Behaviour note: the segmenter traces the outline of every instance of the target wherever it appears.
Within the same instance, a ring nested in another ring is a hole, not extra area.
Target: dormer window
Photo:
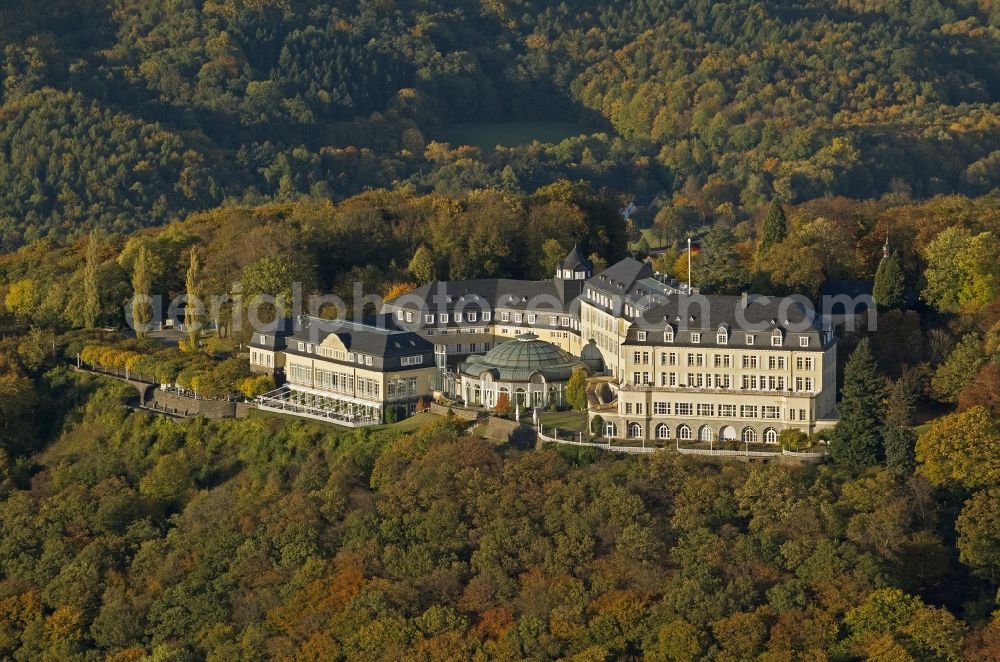
[[[779,348],[782,344],[782,337],[780,333],[776,333],[771,336],[771,345]]]
[[[477,314],[472,312],[471,312],[467,315],[469,323],[473,323],[476,322],[477,318]]]
[[[482,321],[487,322],[491,320],[491,313],[489,312],[483,312],[482,315]]]
[[[697,332],[692,332],[691,335],[691,342],[695,344],[697,344],[701,342],[701,333]]]
[[[462,313],[456,311],[455,316],[455,322],[457,323],[461,323],[462,321]]]
[[[425,315],[425,323],[429,324],[433,324],[434,322],[434,315],[432,314],[429,314]]]
[[[449,323],[449,315],[446,313],[442,313],[441,316],[441,322],[445,324]]]
[[[645,342],[646,340],[646,332],[644,331],[639,331],[637,334],[637,340],[641,342]]]
[[[746,344],[749,345],[754,345],[755,340],[755,336],[752,334],[747,334],[745,338],[746,338]]]
[[[801,347],[809,347],[810,345],[810,338],[807,336],[800,336],[799,341],[800,348]]]
[[[664,342],[670,343],[674,342],[674,334],[672,329],[666,329],[664,332]]]

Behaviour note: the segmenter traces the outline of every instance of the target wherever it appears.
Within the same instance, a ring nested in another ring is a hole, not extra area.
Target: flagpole
[[[691,295],[691,268],[692,264],[691,251],[691,240],[690,235],[687,240],[688,246],[688,294]]]

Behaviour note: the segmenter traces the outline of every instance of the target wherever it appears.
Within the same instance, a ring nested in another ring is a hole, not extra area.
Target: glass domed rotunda
[[[590,372],[583,361],[555,345],[541,340],[533,332],[517,335],[514,340],[500,343],[484,355],[470,357],[458,366],[461,394],[467,404],[490,407],[494,406],[505,392],[512,407],[518,403],[523,407],[543,407],[553,404],[561,405],[564,401],[564,389],[574,370],[581,368]]]

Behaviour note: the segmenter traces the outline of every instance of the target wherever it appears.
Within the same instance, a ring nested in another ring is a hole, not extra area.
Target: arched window
[[[714,440],[714,433],[711,427],[704,425],[699,428],[698,433],[698,441],[710,441]]]
[[[773,428],[767,428],[764,432],[764,442],[770,444],[774,444],[778,443],[778,432]]]
[[[657,426],[656,431],[656,439],[670,439],[670,431],[669,427],[665,424],[662,423]]]
[[[682,424],[678,428],[677,434],[679,440],[692,440],[692,432],[690,427]]]
[[[604,433],[606,437],[617,437],[617,428],[614,422],[610,421],[606,421],[604,427]]]
[[[642,429],[640,424],[633,422],[628,425],[628,436],[631,438],[638,438],[642,436]]]
[[[741,440],[745,443],[757,443],[757,435],[756,430],[750,427],[743,428]]]

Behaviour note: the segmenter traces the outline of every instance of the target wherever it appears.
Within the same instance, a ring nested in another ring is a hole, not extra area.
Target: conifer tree
[[[186,275],[186,284],[185,327],[187,331],[191,351],[199,351],[201,343],[201,315],[199,310],[202,305],[201,300],[201,265],[196,249],[192,247],[190,253],[189,265]]]
[[[873,299],[878,305],[891,309],[901,308],[904,303],[905,277],[900,258],[897,252],[893,251],[889,256],[882,259],[879,264],[875,276],[873,290]]]
[[[830,453],[835,461],[857,470],[878,464],[884,456],[883,440],[881,432],[884,416],[883,400],[885,392],[884,380],[878,371],[869,340],[865,338],[861,340],[847,361],[845,369],[845,377],[840,408],[840,419],[832,433]]]
[[[425,246],[421,244],[416,250],[408,266],[410,273],[422,284],[433,282],[437,276],[434,256],[430,250]]]
[[[773,200],[765,217],[760,238],[758,244],[757,254],[759,259],[772,246],[784,240],[787,235],[787,219],[781,205],[777,200]]]
[[[888,390],[886,405],[885,423],[883,431],[885,450],[885,459],[887,468],[892,475],[901,480],[911,475],[915,469],[915,449],[916,437],[912,430],[912,413],[916,399],[915,382],[904,377],[892,383]]]
[[[99,275],[98,252],[99,247],[96,232],[91,232],[89,238],[86,250],[83,277],[83,315],[85,328],[89,330],[94,328],[100,313],[100,301],[98,279]]]
[[[577,410],[584,412],[587,408],[586,381],[587,374],[585,370],[581,369],[575,369],[572,374],[566,385],[565,395],[567,403]]]
[[[137,337],[141,338],[145,336],[146,327],[152,319],[152,311],[149,296],[151,285],[151,279],[148,252],[144,245],[140,249],[134,264],[132,277],[133,291],[132,309],[134,329]]]

